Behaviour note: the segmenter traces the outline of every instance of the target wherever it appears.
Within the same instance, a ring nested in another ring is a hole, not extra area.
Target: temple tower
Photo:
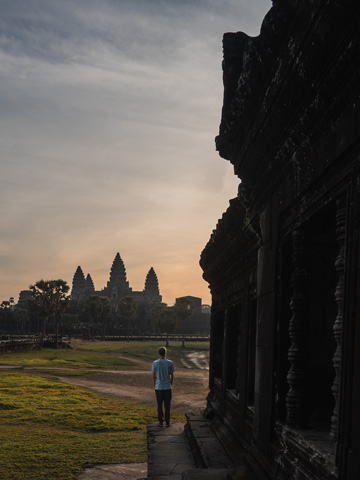
[[[86,283],[84,274],[80,266],[78,266],[73,278],[71,295],[73,300],[80,301],[84,300],[85,298],[85,287]]]
[[[162,298],[159,291],[159,285],[157,276],[153,268],[154,267],[151,267],[146,277],[145,282],[144,291],[143,289],[144,296],[147,302],[153,303],[156,302],[161,302]]]
[[[95,290],[94,284],[90,274],[88,274],[85,281],[85,293],[86,297],[87,297],[94,294]]]
[[[117,253],[113,262],[110,273],[110,278],[107,284],[107,293],[111,300],[112,301],[117,301],[125,296],[130,294],[132,290],[129,286],[129,283],[126,278],[126,270],[123,262],[121,258],[119,253]]]

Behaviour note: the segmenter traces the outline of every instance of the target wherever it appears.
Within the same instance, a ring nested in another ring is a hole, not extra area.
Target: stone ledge
[[[192,448],[195,460],[198,467],[209,469],[230,469],[235,468],[235,464],[220,441],[212,427],[212,421],[208,419],[199,411],[196,411],[186,414],[187,422],[185,430]]]

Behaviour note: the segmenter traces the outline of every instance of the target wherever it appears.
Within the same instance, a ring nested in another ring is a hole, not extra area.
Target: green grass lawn
[[[4,480],[75,479],[85,465],[111,463],[146,462],[146,426],[149,421],[155,421],[156,415],[155,408],[97,394],[81,388],[63,384],[54,379],[30,374],[4,371],[0,377],[0,445],[0,478]],[[173,413],[174,421],[184,421],[184,415]]]
[[[130,368],[136,366],[133,362],[116,356],[104,355],[99,353],[79,350],[63,349],[56,350],[54,349],[44,349],[40,351],[36,350],[30,352],[2,355],[0,355],[0,365],[12,365],[22,367],[52,367],[92,369],[105,369],[109,368],[113,369],[126,368]]]
[[[155,406],[148,406],[91,392],[86,389],[65,384],[50,376],[58,374],[61,367],[61,375],[87,375],[95,369],[105,370],[138,368],[133,362],[113,355],[119,353],[140,357],[150,362],[157,358],[158,344],[141,342],[85,342],[73,350],[47,350],[5,355],[0,356],[0,364],[34,368],[37,370],[2,370],[0,377],[0,480],[65,480],[76,479],[84,466],[108,463],[129,463],[146,462],[147,455],[146,442],[146,424],[157,419]],[[181,343],[169,347],[169,356],[177,362],[181,356]],[[172,412],[172,422],[186,422],[183,413]],[[200,344],[199,348],[206,351],[206,344]],[[191,350],[198,346],[191,343]]]
[[[107,353],[120,353],[139,358],[152,362],[159,357],[158,352],[159,348],[164,345],[164,342],[154,341],[141,341],[119,342],[115,341],[103,342],[84,341],[77,345],[76,349],[88,351]],[[174,361],[175,365],[180,365],[181,356],[183,355],[184,351],[193,351],[191,350],[205,351],[209,351],[209,342],[187,342],[185,349],[181,347],[181,342],[174,342],[176,341],[170,343],[167,354],[168,358]]]

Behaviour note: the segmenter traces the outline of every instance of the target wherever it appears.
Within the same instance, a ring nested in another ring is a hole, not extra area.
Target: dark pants
[[[157,402],[158,418],[159,423],[163,423],[163,405],[164,403],[165,415],[165,420],[166,424],[170,424],[170,407],[172,395],[172,391],[171,389],[169,390],[155,390]]]

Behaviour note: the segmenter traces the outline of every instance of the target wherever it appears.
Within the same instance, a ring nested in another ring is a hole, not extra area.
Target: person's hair
[[[166,348],[164,347],[160,347],[158,353],[159,351],[159,355],[161,356],[165,356],[166,354]]]

